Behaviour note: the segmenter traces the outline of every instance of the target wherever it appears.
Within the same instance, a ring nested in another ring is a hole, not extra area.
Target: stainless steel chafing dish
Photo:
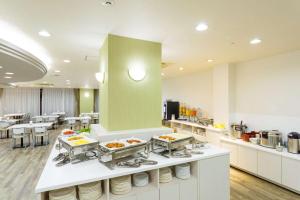
[[[98,157],[100,162],[107,166],[109,168],[113,170],[117,163],[125,160],[125,161],[136,157],[140,157],[142,156],[145,158],[149,158],[149,146],[150,146],[149,142],[139,139],[134,138],[134,140],[139,140],[140,142],[141,143],[129,144],[126,141],[130,139],[124,139],[117,141],[112,141],[101,143],[100,144],[99,151],[99,155]],[[116,148],[108,148],[106,145],[110,143],[116,143],[114,142],[119,142],[125,144],[125,146],[124,147]]]
[[[177,157],[179,156],[178,153],[171,153],[175,151],[180,151],[185,150],[185,146],[189,144],[192,144],[196,142],[195,138],[192,136],[191,136],[184,134],[175,133],[171,134],[163,135],[163,137],[170,137],[174,139],[172,140],[170,140],[161,138],[161,136],[156,136],[152,137],[151,143],[152,147],[152,152],[155,153],[162,155],[166,157]],[[181,155],[184,156],[190,156],[190,154],[186,152],[184,152],[182,153],[186,155]]]
[[[59,146],[61,148],[67,149],[71,162],[77,159],[81,159],[82,160],[84,156],[87,152],[90,152],[98,149],[99,147],[99,141],[96,140],[88,137],[86,136],[71,136],[74,137],[80,137],[84,140],[88,142],[84,144],[76,144],[76,140],[69,141],[68,139],[72,137],[66,137],[60,136],[59,138],[58,136]]]

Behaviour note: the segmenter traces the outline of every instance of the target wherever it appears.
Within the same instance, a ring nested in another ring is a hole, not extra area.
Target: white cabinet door
[[[239,145],[238,148],[238,161],[237,166],[240,167],[240,168],[252,173],[257,174],[257,150],[251,148],[245,147]]]
[[[140,193],[137,194],[137,200],[159,200],[159,191],[158,189],[156,190],[151,190]]]
[[[229,163],[229,155],[225,155],[208,159],[200,160],[198,163],[199,168],[198,171],[198,196],[199,196],[198,200],[230,200],[230,181],[229,172],[230,168]]]
[[[282,157],[282,184],[286,186],[299,192],[300,192],[300,172],[299,174],[300,166],[300,161],[288,158]]]
[[[190,179],[182,181],[180,184],[180,200],[197,200],[198,198],[198,190],[197,179],[195,178],[190,178]]]
[[[167,184],[160,184],[160,200],[178,200],[180,199],[179,188],[179,184],[169,183],[165,183]]]
[[[275,182],[281,184],[281,156],[279,155],[269,153],[261,151],[258,151],[258,175]]]
[[[234,166],[237,166],[238,164],[238,145],[235,144],[222,141],[221,144],[222,147],[230,151],[230,164]]]
[[[220,146],[220,141],[221,135],[218,133],[213,131],[207,130],[206,131],[207,142],[208,142],[217,146]]]

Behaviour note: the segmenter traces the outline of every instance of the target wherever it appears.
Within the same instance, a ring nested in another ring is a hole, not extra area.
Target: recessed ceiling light
[[[66,80],[66,82],[70,82],[70,80]]]
[[[56,73],[60,73],[62,71],[58,70],[53,71]]]
[[[253,44],[258,44],[262,42],[262,40],[258,38],[255,38],[249,41],[251,42],[248,43]]]
[[[180,67],[179,70],[182,71],[185,69],[182,67]]]
[[[70,63],[71,61],[67,59],[65,59],[64,62],[66,63]]]
[[[16,86],[16,84],[14,83],[10,83],[11,86]]]
[[[43,84],[47,84],[49,82],[44,81]]]
[[[39,30],[38,34],[43,37],[50,37],[51,35],[48,31],[44,30],[40,31]]]
[[[0,70],[1,69],[4,67],[0,66]]]
[[[213,62],[215,60],[211,59],[208,59],[207,62]]]
[[[7,75],[13,75],[15,73],[9,72],[4,73]]]
[[[10,79],[13,77],[7,76],[6,76],[3,78]]]
[[[103,0],[102,5],[106,7],[109,7],[113,5],[114,4],[114,0]]]
[[[202,32],[202,31],[206,31],[208,29],[208,25],[205,23],[201,23],[196,26],[196,30]]]
[[[166,74],[162,73],[160,74],[163,76]]]

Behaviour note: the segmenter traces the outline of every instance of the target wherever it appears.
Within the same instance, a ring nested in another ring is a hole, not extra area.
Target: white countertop
[[[248,142],[246,142],[240,139],[237,139],[229,137],[223,137],[222,136],[221,141],[223,141],[236,144],[247,147],[262,151],[269,153],[270,153],[278,155],[289,158],[299,160],[300,162],[300,154],[297,154],[289,153],[285,147],[283,151],[284,152],[280,152],[276,151],[276,149],[269,148],[258,145]]]
[[[169,159],[155,154],[151,154],[149,159],[158,161],[158,165],[145,165],[138,168],[116,168],[115,170],[111,170],[102,164],[96,159],[76,164],[68,164],[64,166],[60,167],[56,167],[54,162],[52,160],[58,153],[54,146],[43,171],[37,184],[35,190],[36,193],[39,193],[81,184],[122,176],[141,172],[180,164],[188,162],[216,157],[224,155],[229,154],[229,151],[210,145],[210,148],[203,150],[204,154],[200,155],[194,155],[190,158],[171,158]]]
[[[43,127],[49,127],[53,125],[53,123],[51,122],[47,122],[49,123],[37,123],[29,124],[31,123],[23,124],[16,124],[9,127],[8,129],[21,128],[26,128],[30,129],[28,128]]]
[[[175,123],[184,124],[184,125],[196,127],[201,128],[212,131],[217,132],[221,132],[219,133],[223,132],[221,133],[228,131],[225,129],[221,129],[215,128],[211,126],[206,126],[196,123],[183,120],[168,120],[172,123]]]

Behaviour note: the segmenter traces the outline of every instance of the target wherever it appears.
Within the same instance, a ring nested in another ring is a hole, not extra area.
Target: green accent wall
[[[161,45],[160,43],[141,40],[112,35],[108,35],[108,36],[100,50],[100,71],[105,73],[105,79],[103,84],[100,83],[100,124],[109,131],[124,130],[147,128],[161,127]],[[137,64],[145,68],[146,74],[144,79],[140,81],[135,81],[130,78],[128,72],[128,67]]]
[[[92,89],[80,89],[80,113],[89,113],[94,110],[94,90]]]

